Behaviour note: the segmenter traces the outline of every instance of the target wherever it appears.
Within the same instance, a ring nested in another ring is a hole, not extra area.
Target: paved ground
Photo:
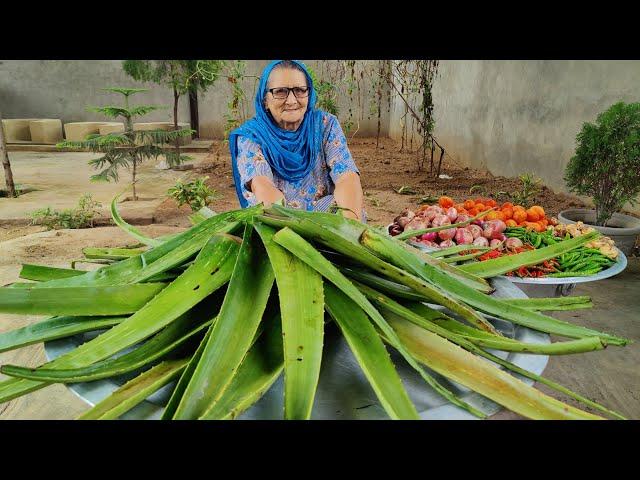
[[[126,189],[131,177],[129,171],[121,170],[119,182],[91,182],[89,177],[97,172],[87,162],[100,156],[92,153],[40,152],[11,152],[10,157],[14,179],[16,183],[35,188],[37,190],[22,195],[16,199],[0,198],[0,225],[22,225],[30,222],[29,214],[36,210],[48,206],[58,210],[75,208],[80,197],[86,193],[92,194],[93,199],[102,203],[105,216],[110,202],[115,195]],[[135,223],[152,223],[154,210],[166,197],[167,190],[179,178],[185,175],[186,171],[162,170],[155,168],[162,156],[157,160],[148,160],[139,167],[137,178],[137,192],[140,200],[136,202],[127,201],[120,204],[119,208],[124,218]],[[190,153],[194,160],[188,163],[197,163],[205,157],[207,153]],[[130,187],[123,197],[130,195]]]

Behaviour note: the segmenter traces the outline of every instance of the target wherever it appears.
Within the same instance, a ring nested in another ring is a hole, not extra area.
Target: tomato
[[[542,206],[535,205],[531,207],[530,210],[535,211],[537,212],[540,218],[541,219],[545,217],[545,212]]]
[[[505,220],[507,220],[513,218],[514,212],[514,211],[512,208],[508,207],[503,207],[502,210],[501,210],[504,216]]]
[[[505,223],[507,226],[508,227],[517,227],[518,224],[517,224],[515,220],[511,219],[507,219],[505,222]]]
[[[465,200],[463,206],[464,204],[464,208],[468,210],[474,208],[475,202],[472,200]]]
[[[530,222],[537,222],[540,218],[538,211],[533,209],[534,208],[531,208],[527,210],[526,209],[527,219]]]
[[[447,196],[441,196],[438,201],[438,204],[443,208],[449,208],[453,206],[454,204],[454,200]]]

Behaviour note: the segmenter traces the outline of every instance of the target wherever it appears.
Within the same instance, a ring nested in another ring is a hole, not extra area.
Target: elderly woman
[[[345,217],[364,220],[363,197],[358,170],[347,146],[346,139],[336,116],[315,108],[317,97],[312,80],[304,64],[298,61],[278,60],[270,63],[263,71],[255,99],[256,116],[230,133],[229,141],[235,185],[240,204],[242,208],[262,202],[267,206],[282,199],[289,207],[318,211],[326,211],[333,206],[341,207]]]

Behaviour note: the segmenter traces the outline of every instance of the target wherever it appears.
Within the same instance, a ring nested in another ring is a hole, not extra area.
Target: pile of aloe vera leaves
[[[387,349],[395,349],[428,385],[452,403],[483,419],[486,415],[458,397],[434,377],[433,372],[462,385],[523,416],[532,419],[581,419],[622,418],[618,413],[491,353],[495,350],[544,355],[580,354],[628,344],[629,340],[552,318],[545,311],[592,307],[589,297],[538,299],[499,299],[492,295],[491,277],[562,254],[587,243],[597,232],[523,254],[457,267],[374,228],[336,214],[302,211],[275,205],[266,209],[261,205],[214,215],[196,214],[190,229],[168,237],[148,238],[120,218],[113,200],[111,210],[115,222],[140,242],[140,248],[85,249],[86,257],[105,264],[91,271],[24,265],[19,282],[0,288],[0,312],[49,316],[29,326],[0,333],[0,352],[89,332],[98,332],[97,336],[65,354],[36,368],[2,364],[0,372],[9,378],[0,382],[0,404],[56,383],[88,382],[136,371],[142,372],[82,414],[79,419],[117,419],[165,385],[175,383],[162,419],[234,419],[258,401],[280,376],[284,375],[283,419],[311,419],[323,352],[325,323],[335,321],[389,419],[420,419],[407,392]],[[502,335],[487,319],[487,315],[562,338],[550,344],[528,344]],[[514,373],[539,382],[591,408],[582,410],[545,394],[517,378]]]

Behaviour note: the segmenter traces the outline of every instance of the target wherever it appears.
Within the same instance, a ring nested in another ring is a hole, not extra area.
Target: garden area
[[[455,153],[457,146],[439,141],[432,87],[438,80],[438,61],[377,62],[366,114],[359,117],[343,104],[358,89],[357,76],[345,76],[351,89],[339,93],[338,70],[321,66],[312,71],[319,109],[337,114],[359,174],[366,223],[348,219],[338,206],[326,212],[305,211],[277,203],[239,208],[228,135],[251,116],[252,90],[240,87],[258,83],[241,62],[204,61],[124,62],[127,78],[169,89],[174,100],[168,123],[148,119],[160,107],[135,101],[149,88],[107,87],[108,101],[92,109],[107,119],[74,132],[80,122],[65,122],[49,143],[14,139],[6,126],[2,133],[2,195],[0,199],[0,419],[598,419],[640,419],[639,339],[640,283],[640,214],[634,208],[640,199],[640,103],[616,102],[578,126],[573,155],[555,173],[565,188],[552,187],[531,168],[509,177],[470,165]],[[226,80],[226,110],[220,123],[221,138],[202,138],[196,117],[179,123],[179,100],[204,94]],[[392,135],[392,98],[402,115],[402,128]],[[368,67],[346,60],[341,67],[364,77]],[[44,126],[34,120],[31,134]]]

